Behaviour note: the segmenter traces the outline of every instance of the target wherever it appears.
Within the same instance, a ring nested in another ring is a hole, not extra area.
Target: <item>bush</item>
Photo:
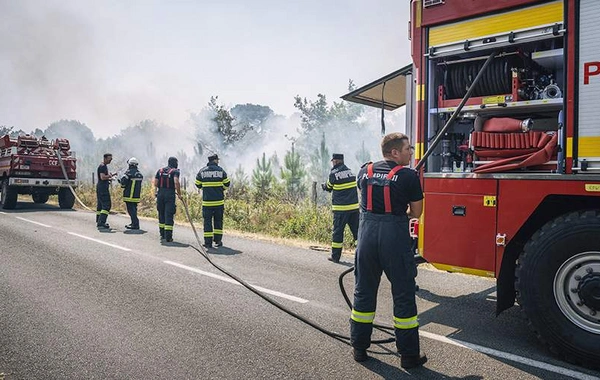
[[[226,198],[225,207],[224,225],[225,235],[227,229],[261,234],[274,237],[291,238],[317,242],[327,246],[331,244],[332,225],[333,221],[330,206],[313,205],[310,201],[305,200],[295,204],[283,201],[277,195],[272,195],[260,200],[241,195],[238,199]],[[143,185],[140,202],[138,206],[138,215],[157,219],[156,200],[153,186],[148,182]],[[195,192],[182,192],[188,206],[188,210],[193,222],[198,226],[203,225],[201,195]],[[78,196],[90,209],[95,210],[96,206],[96,199],[95,188],[88,184],[80,186],[76,191]],[[122,189],[114,183],[111,187],[112,211],[126,213],[126,208],[122,198]],[[175,220],[182,223],[187,221],[183,206],[178,199]],[[352,238],[351,233],[346,229],[344,239],[344,245],[347,249],[351,248]]]

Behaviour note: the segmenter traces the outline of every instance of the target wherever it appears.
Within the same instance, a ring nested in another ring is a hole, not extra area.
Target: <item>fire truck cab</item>
[[[406,130],[415,146],[415,168],[419,171],[425,195],[424,215],[419,222],[418,253],[439,269],[497,278],[497,314],[518,302],[536,333],[555,353],[572,362],[595,367],[600,366],[600,37],[600,0],[504,0],[475,2],[471,0],[411,0],[410,34],[413,63],[343,96],[346,100],[390,110],[406,105]]]

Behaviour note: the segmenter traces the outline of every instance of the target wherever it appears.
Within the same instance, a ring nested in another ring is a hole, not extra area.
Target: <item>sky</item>
[[[289,116],[294,113],[294,95],[314,99],[319,92],[325,94],[329,102],[340,101],[339,97],[346,93],[349,79],[361,86],[410,63],[410,43],[406,37],[410,1],[386,0],[371,1],[359,0],[338,1],[210,0],[182,1],[139,0],[103,1],[73,0],[0,0],[0,124],[25,130],[44,129],[53,122],[62,119],[75,119],[87,124],[97,138],[109,137],[142,120],[153,119],[176,128],[184,125],[191,112],[198,112],[207,104],[211,96],[218,96],[220,102],[228,106],[250,103],[270,106],[278,114]]]

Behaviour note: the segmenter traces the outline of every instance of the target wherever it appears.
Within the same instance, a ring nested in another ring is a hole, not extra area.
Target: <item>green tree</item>
[[[228,194],[233,198],[238,198],[243,197],[243,195],[247,194],[250,186],[250,182],[248,176],[245,171],[240,163],[234,172],[231,177],[231,184],[228,190]]]
[[[361,164],[367,162],[371,159],[369,151],[365,148],[365,142],[363,141],[362,140],[361,149],[356,152],[355,155],[356,160]]]
[[[271,108],[271,107],[247,103],[248,104],[238,104],[231,108],[230,113],[232,117],[236,120],[239,125],[245,125],[249,126],[251,130],[257,133],[262,133],[264,129],[267,120],[275,114]]]
[[[325,133],[322,133],[320,146],[316,149],[310,157],[311,161],[312,175],[314,180],[318,181],[316,182],[322,181],[327,178],[330,168],[329,150],[327,150]]]
[[[95,138],[90,128],[85,124],[77,120],[67,120],[63,119],[52,123],[48,126],[44,132],[44,134],[48,139],[63,138],[67,138],[69,141],[72,149],[77,151],[82,154],[86,152],[92,152],[95,144]]]
[[[321,94],[317,94],[317,101],[310,101],[297,95],[294,99],[294,107],[300,111],[302,133],[306,133],[321,128],[330,121],[332,116],[325,95]]]
[[[293,141],[292,143],[291,151],[287,152],[284,158],[284,166],[281,170],[281,176],[285,184],[288,197],[292,202],[296,202],[304,197],[306,193],[306,187],[304,183],[306,172],[303,166],[300,155],[295,150]]]
[[[250,124],[243,124],[235,123],[235,117],[233,117],[230,111],[221,104],[217,104],[218,96],[214,96],[210,98],[209,106],[209,110],[213,112],[214,115],[212,120],[215,124],[217,132],[221,136],[223,144],[228,147],[241,140],[252,127]]]
[[[252,183],[256,192],[256,196],[258,200],[265,200],[269,195],[271,191],[271,188],[275,180],[275,178],[272,172],[271,161],[266,158],[266,155],[263,151],[262,159],[257,159],[257,163],[252,175]]]
[[[8,127],[4,125],[3,125],[1,126],[0,127],[0,137],[4,136],[4,135],[8,134],[10,135],[13,130],[14,127]]]

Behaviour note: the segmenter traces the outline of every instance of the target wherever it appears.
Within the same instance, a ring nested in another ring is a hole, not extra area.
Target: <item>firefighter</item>
[[[204,221],[204,248],[211,248],[214,241],[216,247],[222,247],[224,206],[224,190],[230,186],[230,180],[227,176],[226,172],[218,165],[219,161],[219,155],[215,154],[208,157],[208,162],[206,166],[200,169],[196,177],[195,183],[198,189],[202,189],[202,213]],[[213,219],[214,221],[214,230],[213,227]]]
[[[103,156],[103,160],[97,169],[97,175],[98,181],[96,189],[97,201],[96,224],[99,229],[106,229],[111,228],[107,222],[107,218],[111,208],[110,183],[115,175],[117,173],[109,173],[108,166],[106,166],[112,162],[112,153],[105,153]]]
[[[131,219],[131,223],[124,228],[135,230],[139,230],[139,220],[137,216],[137,206],[140,201],[142,183],[143,177],[142,173],[138,169],[138,160],[134,157],[132,157],[127,161],[128,169],[119,181],[123,190],[123,200],[126,205],[127,211]]]
[[[359,236],[355,259],[355,286],[354,301],[350,322],[354,361],[364,361],[368,359],[366,351],[369,348],[376,308],[376,299],[382,272],[385,273],[391,284],[394,308],[394,323],[397,349],[401,357],[401,367],[412,368],[424,364],[428,358],[420,353],[416,300],[415,299],[415,279],[417,272],[409,234],[409,218],[418,218],[422,213],[423,195],[417,173],[408,167],[413,149],[409,144],[408,137],[401,133],[392,133],[385,136],[380,144],[384,160],[363,165],[358,174],[358,186],[361,191]]]
[[[345,225],[349,226],[354,239],[357,240],[359,221],[359,208],[358,197],[356,187],[356,178],[352,172],[344,163],[344,158],[343,154],[334,153],[331,160],[332,166],[327,183],[321,185],[324,190],[332,193],[333,228],[331,256],[327,259],[335,263],[339,263],[341,257]]]
[[[178,168],[178,160],[174,157],[169,157],[167,166],[158,170],[153,181],[156,191],[160,238],[168,242],[173,242],[173,235],[174,217],[176,210],[175,197],[181,198],[180,181],[179,183],[180,172]]]

